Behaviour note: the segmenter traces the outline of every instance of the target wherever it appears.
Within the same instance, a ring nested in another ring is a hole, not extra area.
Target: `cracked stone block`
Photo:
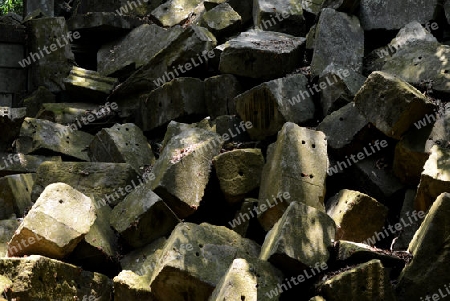
[[[180,24],[184,20],[189,18],[191,13],[197,10],[200,12],[204,10],[203,4],[204,0],[169,0],[162,4],[151,12],[151,16],[156,20],[164,27],[171,27],[175,25]]]
[[[240,28],[242,24],[242,19],[240,15],[227,3],[222,3],[208,11],[203,14],[200,21],[200,25],[206,28],[218,38],[219,38],[231,35],[237,32]]]
[[[207,110],[208,115],[213,119],[214,119],[222,115],[232,115],[236,114],[236,109],[234,99],[236,96],[240,94],[244,91],[238,79],[234,76],[230,74],[224,74],[215,76],[205,79],[204,83],[205,99]]]
[[[17,217],[24,217],[27,211],[31,208],[33,204],[31,201],[31,193],[34,182],[35,174],[18,174],[16,175],[11,175],[0,178],[0,220],[9,218],[14,213]]]
[[[61,162],[61,156],[41,156],[25,155],[20,153],[16,154],[1,153],[0,151],[0,155],[3,161],[0,165],[0,177],[11,175],[29,173],[36,173],[39,166],[46,161]]]

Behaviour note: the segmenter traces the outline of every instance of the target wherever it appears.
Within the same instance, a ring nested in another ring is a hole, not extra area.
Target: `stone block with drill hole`
[[[166,204],[182,219],[194,213],[198,208],[205,192],[206,185],[207,185],[212,167],[212,158],[219,154],[223,144],[221,137],[210,131],[197,128],[193,128],[182,132],[171,139],[164,148],[161,153],[152,170],[156,178],[150,181],[150,188],[163,199]]]
[[[126,196],[128,190],[127,186],[136,186],[142,181],[138,175],[129,164],[125,163],[68,162],[45,162],[39,166],[36,176],[35,184],[33,188],[32,201],[36,200],[37,198],[47,185],[57,182],[62,182],[77,188],[80,192],[93,197],[96,208],[106,205],[115,206]]]
[[[56,300],[81,300],[86,296],[92,296],[99,301],[107,301],[111,300],[113,292],[112,282],[107,276],[97,273],[84,270],[76,266],[58,260],[36,255],[32,255],[24,258],[0,258],[0,269],[3,275],[11,279],[13,283],[10,291],[12,299],[21,300],[41,300],[45,301]]]
[[[274,225],[283,214],[290,202],[298,201],[322,211],[324,211],[325,182],[328,163],[327,148],[327,143],[324,133],[304,128],[289,122],[284,125],[282,129],[278,134],[277,141],[269,146],[267,154],[266,163],[263,170],[260,187],[259,198],[260,205],[269,206],[258,218],[261,225],[267,231]],[[274,204],[273,197],[285,193],[290,193],[290,199]]]
[[[362,114],[358,111],[353,102],[352,102],[326,116],[317,128],[318,131],[322,131],[326,135],[328,148],[330,152],[339,157],[359,152],[367,143],[366,141],[371,138],[373,133],[370,129],[370,124]]]
[[[9,243],[8,252],[8,256],[21,256],[34,254],[41,255],[57,259],[62,259],[71,253],[76,246],[88,232],[95,221],[96,217],[94,205],[92,199],[67,184],[61,183],[55,183],[47,186],[26,216],[17,230]]]
[[[286,210],[283,215],[267,234],[264,241],[259,258],[270,262],[281,270],[294,273],[299,272],[318,263],[326,263],[330,255],[328,249],[334,241],[336,232],[336,226],[334,221],[324,212],[299,202],[292,202]]]
[[[226,74],[232,74],[245,77],[264,79],[274,79],[285,75],[300,66],[303,49],[306,39],[302,37],[296,37],[282,33],[251,30],[242,33],[237,37],[229,41],[225,44],[225,48],[221,54],[219,68],[221,73]]]
[[[450,259],[450,221],[448,217],[450,213],[450,194],[446,192],[439,195],[434,202],[428,212],[420,227],[415,234],[408,248],[413,257],[412,261],[404,268],[400,275],[396,289],[397,295],[397,300],[402,301],[411,300],[419,296],[423,296],[423,300],[432,300],[428,295],[433,295],[433,300],[436,293],[443,292],[450,281],[450,275],[448,272],[448,263]]]
[[[318,284],[320,294],[328,301],[354,300],[365,301],[381,300],[390,301],[395,301],[396,299],[390,282],[388,269],[387,271],[379,260],[371,260],[371,261],[361,264],[349,270],[340,273]]]
[[[94,136],[79,130],[75,130],[69,127],[58,124],[45,120],[30,118],[26,118],[22,124],[19,137],[16,143],[18,152],[26,154],[43,153],[64,155],[66,157],[84,161],[90,161],[86,150],[94,137]]]
[[[215,226],[205,223],[199,225],[191,223],[179,223],[168,239],[161,255],[162,260],[158,262],[151,284],[151,290],[156,296],[159,301],[184,301],[187,294],[195,300],[207,300],[217,285],[232,263],[234,259],[239,258],[250,260],[258,256],[261,247],[251,240],[243,238],[233,231],[221,226]]]
[[[213,119],[222,115],[232,115],[236,114],[236,110],[234,100],[235,97],[244,91],[238,79],[234,75],[228,74],[222,74],[205,79],[205,101],[208,113],[209,116]]]
[[[113,209],[110,219],[111,226],[117,231],[127,244],[134,248],[142,247],[161,237],[169,235],[179,221],[174,212],[166,205],[162,199],[151,190],[148,184],[139,187],[126,196],[124,200]]]
[[[117,258],[119,253],[119,249],[118,238],[110,226],[110,218],[112,209],[108,206],[103,206],[95,210],[97,218],[89,231],[73,251],[70,256],[70,262],[91,271],[96,271],[108,275],[115,275],[119,267]]]
[[[206,28],[218,38],[222,38],[237,33],[242,25],[242,19],[240,15],[227,3],[222,3],[208,11],[203,14],[200,21],[200,25]]]
[[[253,8],[253,20],[255,28],[266,31],[280,32],[297,36],[304,36],[306,33],[306,21],[303,12],[302,6],[299,2],[303,1],[288,1],[266,0],[255,0]]]
[[[296,74],[263,83],[237,96],[235,99],[237,113],[242,120],[249,121],[253,124],[252,128],[248,130],[250,137],[254,140],[264,140],[266,137],[274,135],[281,129],[286,122],[291,122],[299,124],[304,124],[314,119],[315,106],[311,95],[307,88],[308,80],[303,74]]]
[[[61,156],[41,156],[25,155],[20,153],[16,154],[12,154],[4,153],[0,152],[0,156],[3,158],[8,158],[9,155],[13,156],[11,161],[8,160],[7,166],[1,166],[0,169],[0,177],[3,177],[9,175],[28,173],[35,173],[40,165],[45,162],[50,161],[57,162],[61,162]],[[3,170],[1,167],[4,167]]]
[[[177,78],[152,91],[151,93],[145,96],[141,102],[141,109],[143,126],[142,131],[148,131],[168,123],[172,120],[182,117],[197,116],[203,116],[207,115],[204,94],[204,83],[200,79],[183,77],[185,78]]]
[[[387,136],[399,140],[402,136],[418,119],[422,118],[424,114],[429,113],[434,109],[434,105],[429,101],[425,95],[415,88],[402,80],[390,74],[380,71],[376,71],[371,74],[355,97],[354,101],[358,109],[373,125]]]
[[[381,204],[373,198],[361,192],[345,189],[343,189],[329,200],[327,206],[327,214],[335,221],[337,228],[337,239],[347,240],[357,242],[362,242],[373,236],[375,232],[381,231],[387,217],[388,212],[388,208]]]
[[[214,157],[213,162],[220,185],[222,191],[225,195],[228,201],[232,203],[238,202],[243,200],[247,194],[258,188],[260,183],[262,170],[265,162],[260,149],[238,149],[232,151],[226,152]]]
[[[14,213],[17,217],[24,217],[27,211],[31,208],[33,204],[31,201],[31,194],[35,176],[34,174],[20,174],[16,175],[12,175],[0,178],[0,220],[9,218]]]
[[[273,297],[268,297],[267,294],[270,294],[271,290],[283,281],[283,274],[269,263],[259,260],[255,260],[235,259],[218,284],[210,297],[207,301],[240,300],[279,300],[278,296]]]
[[[354,97],[363,85],[366,79],[367,78],[351,69],[347,69],[336,65],[332,63],[324,69],[319,78],[319,83],[323,82],[328,83],[333,83],[325,88],[320,90],[320,99],[323,115],[326,116],[344,106],[353,102]]]
[[[88,152],[92,162],[103,162],[126,163],[133,167],[138,174],[142,174],[145,166],[150,166],[154,164],[155,158],[150,145],[149,144],[141,129],[134,124],[130,123],[124,124],[116,124],[112,127],[102,129],[94,138],[89,147],[89,152]]]
[[[415,204],[414,206],[416,210],[427,211],[431,206],[435,200],[441,193],[450,191],[450,175],[448,171],[450,168],[450,149],[444,149],[436,145],[431,148],[430,155],[423,168],[423,170],[415,199]]]
[[[316,30],[313,55],[311,63],[311,74],[314,76],[320,76],[328,65],[332,63],[360,72],[362,71],[362,60],[364,56],[364,32],[357,17],[340,12],[330,8],[324,8],[321,12],[317,25]]]

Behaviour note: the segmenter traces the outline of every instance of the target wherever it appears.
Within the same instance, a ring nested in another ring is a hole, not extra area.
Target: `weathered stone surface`
[[[273,287],[282,281],[283,274],[270,264],[263,261],[255,260],[248,261],[244,259],[235,259],[216,287],[212,294],[208,300],[211,301],[236,300],[248,300],[252,301],[261,300],[279,300],[279,296],[271,297],[267,296]]]
[[[89,161],[89,158],[87,154],[87,148],[95,136],[78,130],[74,131],[68,127],[45,120],[30,118],[25,118],[25,119],[20,130],[20,135],[16,144],[18,152],[26,154],[46,153],[53,154],[55,153],[64,155],[70,158],[75,158],[84,161]]]
[[[423,167],[423,170],[417,192],[414,206],[416,210],[427,211],[439,195],[444,192],[450,191],[450,175],[448,171],[450,167],[450,150],[442,148],[436,145],[431,148],[428,159]]]
[[[161,150],[165,148],[165,147],[172,138],[180,134],[184,131],[195,128],[198,128],[210,131],[215,133],[215,126],[214,122],[211,122],[211,120],[207,118],[204,119],[198,123],[188,124],[190,123],[182,123],[174,121],[171,121],[167,126],[163,141],[161,142],[161,146],[160,148]]]
[[[362,70],[362,59],[364,55],[364,32],[360,25],[358,18],[354,16],[350,16],[344,13],[338,12],[333,9],[325,8],[321,12],[317,25],[316,30],[314,50],[311,66],[311,75],[316,76],[322,74],[326,67],[332,63],[343,66],[347,68],[352,69],[360,73]]]
[[[378,158],[373,156],[369,149],[370,156],[358,162],[350,167],[347,180],[352,182],[359,190],[364,190],[366,194],[376,199],[380,202],[384,204],[388,201],[394,201],[399,199],[397,198],[405,187],[393,174],[392,169],[380,168],[378,162]]]
[[[398,251],[406,251],[415,234],[422,222],[422,218],[425,216],[425,212],[414,212],[414,202],[416,191],[415,189],[408,189],[405,194],[403,205],[400,214],[400,220],[404,220],[408,226],[403,228],[401,232],[399,233],[397,238],[392,244],[392,249]]]
[[[438,0],[425,1],[423,0],[410,0],[406,1],[396,0],[392,1],[384,0],[377,1],[367,0],[360,0],[360,14],[361,24],[364,30],[383,29],[391,30],[398,29],[411,22],[414,21],[424,24],[428,21],[433,19],[433,15],[434,9]],[[404,8],[408,7],[408,11],[406,14]]]
[[[39,86],[38,89],[33,92],[33,94],[28,97],[24,99],[23,103],[26,108],[26,116],[34,118],[39,111],[41,107],[44,103],[54,103],[55,101],[55,95],[52,93],[46,88],[43,86]]]
[[[321,9],[325,7],[324,5],[324,1],[326,0],[302,0],[301,2],[303,10],[313,14],[316,15],[317,15],[320,13]]]
[[[328,201],[327,208],[327,214],[335,221],[337,228],[337,238],[339,239],[357,242],[363,242],[368,238],[373,236],[376,231],[381,231],[388,213],[388,208],[378,202],[373,198],[363,193],[346,189],[343,189]]]
[[[171,139],[165,147],[155,164],[152,171],[157,177],[151,181],[150,188],[163,199],[172,210],[176,213],[179,218],[184,218],[195,212],[200,204],[208,181],[211,170],[211,164],[213,157],[219,154],[223,143],[220,136],[209,131],[197,128],[193,128],[182,132]],[[195,182],[191,182],[193,177],[195,177]]]
[[[363,85],[366,79],[365,77],[351,69],[347,69],[336,65],[332,63],[324,69],[319,78],[319,83],[322,82],[330,84],[325,88],[320,90],[320,99],[323,115],[325,116],[335,111],[349,103],[352,103],[354,97]]]
[[[13,213],[18,217],[23,217],[27,211],[31,208],[33,204],[31,201],[31,193],[34,182],[35,174],[20,174],[16,175],[12,175],[0,178],[0,220],[9,218]]]
[[[308,301],[326,301],[323,297],[319,296],[316,296],[312,298]]]
[[[340,240],[336,242],[335,247],[337,249],[336,260],[342,262],[353,263],[357,262],[362,263],[375,259],[380,260],[384,267],[399,266],[404,265],[404,261],[400,258],[394,255],[390,255],[384,250],[375,248],[365,244],[352,242],[350,241]]]
[[[235,97],[244,91],[238,79],[234,76],[230,74],[222,74],[224,75],[219,75],[205,79],[204,83],[205,99],[207,110],[208,115],[213,119],[219,116],[224,115],[232,115],[236,114],[236,110],[234,100]]]
[[[0,148],[3,152],[9,149],[13,141],[19,136],[20,130],[20,124],[22,124],[25,118],[26,114],[26,108],[20,108],[0,107],[0,124],[2,125],[3,133],[0,137]]]
[[[441,92],[449,93],[450,89],[449,79],[450,81],[450,46],[446,45],[437,46],[436,43],[431,42],[427,43],[416,43],[407,47],[403,47],[396,52],[383,66],[382,71],[393,74],[407,82],[413,84],[418,84],[422,81],[427,81],[432,80],[432,89]]]
[[[15,154],[1,153],[0,151],[0,155],[3,161],[0,165],[0,177],[3,177],[9,175],[28,173],[36,173],[37,169],[43,162],[50,161],[57,162],[61,162],[61,157],[57,156],[50,157],[42,156],[36,156],[20,154],[21,153]]]
[[[265,238],[259,258],[270,262],[283,271],[295,272],[299,272],[318,263],[327,263],[330,254],[327,248],[331,247],[335,238],[336,226],[334,221],[325,213],[302,203],[296,202],[292,202],[278,221],[268,233]]]
[[[177,78],[156,89],[143,97],[141,103],[141,108],[143,127],[143,131],[147,131],[169,123],[173,119],[190,116],[201,116],[207,114],[206,110],[204,92],[204,83],[200,79],[183,77],[184,78]]]
[[[149,184],[138,188],[133,191],[119,204],[113,210],[110,219],[111,225],[119,234],[131,247],[136,248],[142,247],[161,237],[169,235],[179,221],[175,214],[169,208],[159,196],[149,189]]]
[[[281,33],[250,30],[242,33],[237,37],[229,41],[225,44],[225,48],[221,54],[219,68],[221,73],[227,73],[246,77],[264,79],[272,79],[283,76],[297,68],[301,62],[301,57],[306,39]]]
[[[189,26],[180,33],[175,36],[168,45],[154,55],[149,61],[136,71],[113,92],[111,100],[116,99],[123,111],[126,108],[136,108],[140,101],[142,94],[147,93],[194,68],[205,66],[209,59],[213,58],[215,54],[212,50],[217,44],[215,37],[205,28],[197,26]]]
[[[192,12],[199,9],[200,11],[204,10],[203,1],[204,0],[169,0],[164,3],[151,12],[151,16],[159,22],[162,26],[167,27],[171,27],[180,23],[184,20],[188,18]],[[198,9],[199,6],[203,8]]]
[[[247,91],[239,95],[235,98],[236,108],[238,114],[242,120],[249,121],[253,124],[252,128],[248,130],[250,137],[255,140],[262,140],[269,136],[275,135],[287,121],[299,124],[305,124],[313,119],[315,111],[315,106],[311,95],[307,88],[308,80],[303,74],[296,74],[266,82]]]
[[[287,122],[278,134],[277,141],[269,147],[261,181],[259,197],[260,206],[264,205],[269,202],[273,203],[273,197],[286,192],[290,194],[290,199],[271,206],[258,217],[261,224],[266,231],[270,229],[282,215],[288,206],[290,202],[298,201],[322,211],[324,211],[325,180],[328,163],[327,150],[327,143],[325,139],[325,135],[321,132],[315,131],[300,127],[293,123]]]
[[[388,73],[376,71],[372,73],[355,97],[356,108],[379,130],[389,137],[399,140],[414,122],[423,116],[423,114],[431,112],[434,107],[432,103],[419,91],[415,88],[402,80]]]
[[[129,190],[130,182],[135,187],[140,178],[128,163],[106,163],[64,162],[46,162],[40,165],[36,173],[36,178],[34,188],[33,186],[32,200],[36,200],[47,185],[58,182],[62,182],[70,185],[86,195],[90,196],[95,202],[95,207],[99,207],[108,204],[111,206],[117,205],[126,195],[123,190],[125,189]]]
[[[155,158],[150,145],[148,143],[146,138],[143,134],[142,130],[134,124],[131,123],[121,124],[117,124],[110,128],[103,129],[98,133],[90,144],[88,153],[92,162],[104,162],[127,163],[139,174],[144,174],[144,166],[149,166],[154,164]]]
[[[265,0],[255,0],[253,7],[253,21],[256,28],[266,31],[281,32],[297,36],[304,36],[306,32],[306,23],[302,8],[304,1],[287,1]],[[302,2],[302,6],[301,4],[297,2]]]
[[[100,272],[109,275],[116,275],[118,268],[117,257],[119,254],[119,246],[117,237],[110,225],[111,208],[108,206],[103,206],[99,208],[96,208],[95,212],[97,217],[93,225],[90,227],[89,231],[73,251],[70,256],[70,262],[78,265],[88,270]]]
[[[238,149],[232,151],[226,152],[214,157],[213,162],[220,185],[222,191],[230,202],[237,202],[243,200],[247,194],[258,188],[260,183],[262,170],[265,162],[260,149]]]
[[[68,125],[70,126],[70,124],[80,122],[80,125],[83,119],[87,119],[87,116],[94,115],[96,119],[95,123],[115,115],[116,110],[110,107],[113,104],[106,103],[110,106],[102,105],[101,106],[87,103],[42,103],[41,110],[35,115],[36,119],[42,119],[61,124]],[[89,118],[92,120],[92,117]]]
[[[366,119],[358,110],[353,102],[351,102],[338,110],[325,117],[325,119],[321,122],[317,128],[318,131],[322,131],[327,137],[327,145],[330,151],[338,156],[342,156],[346,154],[355,153],[362,149],[365,145],[366,138],[370,136],[371,131],[369,130],[370,126]]]
[[[94,222],[96,218],[93,201],[90,198],[66,184],[62,183],[55,183],[47,186],[29,212],[26,216],[9,243],[8,252],[8,256],[19,256],[35,254],[40,255],[44,255],[52,258],[61,259],[71,253],[76,246],[87,233]]]
[[[174,230],[168,240],[161,256],[162,262],[157,265],[151,285],[151,289],[159,301],[183,301],[187,293],[193,300],[207,300],[216,286],[235,258],[250,259],[258,256],[261,247],[250,240],[242,238],[235,232],[224,227],[214,226],[204,223],[198,225],[190,223],[180,223]]]
[[[447,269],[450,260],[449,245],[449,231],[450,197],[450,193],[442,193],[436,199],[415,235],[409,246],[408,250],[413,256],[412,261],[405,267],[400,276],[397,288],[396,287],[398,301],[411,300],[423,295],[423,299],[431,299],[428,295],[434,295],[444,290],[444,286],[450,282],[450,276]]]
[[[139,276],[132,272],[133,271],[124,270],[117,276],[113,278],[114,284],[114,300],[125,300],[148,301],[157,301],[154,295],[150,290],[148,281],[143,280],[144,277]]]
[[[143,24],[133,30],[124,38],[119,43],[113,44],[107,44],[100,49],[97,55],[98,71],[101,74],[107,76],[116,76],[121,77],[134,71],[147,63],[160,51],[166,47],[176,38],[181,34],[182,30],[179,26],[171,29],[165,29],[153,24]]]
[[[15,299],[51,301],[58,300],[72,300],[75,298],[82,300],[84,296],[92,296],[100,301],[107,301],[111,300],[112,294],[112,281],[102,274],[85,271],[73,265],[41,256],[32,255],[25,258],[0,258],[0,270],[3,275],[10,279],[14,283],[11,287],[11,297]]]
[[[435,48],[439,46],[439,44],[434,36],[423,27],[420,23],[416,21],[412,21],[404,26],[398,33],[394,39],[385,46],[374,50],[366,57],[365,64],[366,70],[370,73],[374,71],[381,70],[383,66],[396,52],[402,48],[410,47],[411,45],[426,44],[435,44]]]
[[[389,275],[379,260],[371,260],[352,269],[341,273],[321,283],[319,289],[323,297],[328,301],[352,300],[369,301],[377,300],[394,301],[395,299],[389,279]]]
[[[8,278],[0,275],[0,291],[4,292],[2,294],[4,297],[11,298],[9,291],[12,286],[12,281]],[[0,296],[0,301],[8,301],[1,296]]]
[[[66,38],[68,33],[67,25],[64,18],[60,17],[58,18],[43,18],[33,19],[26,22],[28,30],[29,42],[29,55],[28,59],[30,63],[30,78],[29,87],[36,89],[40,86],[44,86],[52,92],[59,92],[64,89],[63,80],[69,73],[72,66],[70,62],[74,60],[74,56],[71,50],[70,45],[64,42],[63,37]],[[52,44],[56,46],[56,51],[48,51]],[[42,52],[45,46],[49,54]]]
[[[158,260],[160,260],[160,256],[167,240],[165,237],[161,237],[153,242],[141,248],[135,250],[129,253],[123,257],[120,262],[123,270],[129,270],[140,276],[148,275],[152,274]]]
[[[242,19],[240,15],[227,3],[222,3],[206,12],[205,12],[201,18],[200,25],[206,28],[214,34],[218,38],[233,34],[241,27],[242,23]]]
[[[110,94],[114,87],[118,82],[117,78],[106,77],[99,74],[98,72],[77,67],[73,66],[70,72],[68,77],[63,79],[63,82],[67,91],[72,94],[77,95],[77,98],[80,97],[86,100],[89,100],[93,102],[100,102],[105,101],[107,96]]]
[[[8,242],[10,241],[20,224],[19,220],[14,216],[13,216],[8,219],[4,219],[0,220],[0,258],[2,257],[6,257],[8,252]]]

